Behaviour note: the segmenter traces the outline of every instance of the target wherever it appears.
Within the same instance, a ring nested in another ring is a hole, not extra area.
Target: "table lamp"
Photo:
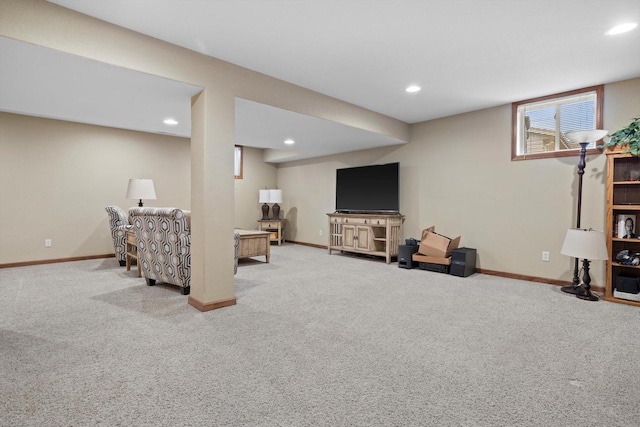
[[[583,292],[579,292],[575,294],[577,298],[596,302],[599,298],[591,293],[590,288],[590,284],[591,280],[589,272],[589,266],[590,260],[609,260],[604,233],[600,231],[589,229],[570,228],[567,232],[561,251],[561,254],[573,257],[577,259],[583,259]]]
[[[130,179],[128,185],[126,196],[127,199],[139,199],[138,207],[143,207],[142,199],[155,200],[156,196],[153,181],[152,179]]]
[[[272,206],[273,217],[272,219],[276,220],[280,220],[280,207],[277,203],[282,203],[283,197],[282,190],[275,189],[271,189],[269,192],[269,199],[270,203],[274,203],[273,208]]]
[[[269,198],[270,190],[266,189],[263,189],[259,190],[259,203],[263,203],[262,208],[262,220],[269,220]]]

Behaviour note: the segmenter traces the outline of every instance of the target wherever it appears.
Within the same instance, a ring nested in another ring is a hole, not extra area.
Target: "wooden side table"
[[[271,233],[270,242],[277,242],[279,246],[284,242],[284,231],[286,220],[282,219],[278,220],[258,220],[258,229],[261,231],[267,231]]]
[[[126,261],[126,271],[130,271],[131,265],[131,261],[135,259],[138,271],[138,277],[141,277],[141,270],[137,255],[137,244],[136,240],[135,231],[130,229],[126,233],[126,253],[125,257]]]
[[[235,230],[240,236],[238,256],[239,259],[265,255],[266,263],[270,262],[270,232],[250,230],[236,229]]]

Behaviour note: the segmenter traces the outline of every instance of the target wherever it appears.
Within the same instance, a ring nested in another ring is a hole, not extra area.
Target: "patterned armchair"
[[[109,216],[109,222],[116,258],[119,262],[120,266],[125,266],[126,254],[126,231],[132,227],[126,213],[122,209],[117,206],[107,206],[105,209]]]
[[[139,269],[140,267],[148,286],[153,286],[157,281],[176,285],[180,287],[183,295],[188,295],[190,291],[190,269],[191,253],[190,212],[174,208],[133,208],[129,212],[132,220],[136,235]],[[237,271],[239,236],[236,236],[235,261],[235,271]]]

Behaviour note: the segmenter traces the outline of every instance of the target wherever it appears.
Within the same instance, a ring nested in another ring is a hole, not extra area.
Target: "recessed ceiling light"
[[[295,141],[291,139],[287,139],[283,142],[288,145],[292,145],[296,142]]]
[[[168,125],[177,125],[178,123],[179,122],[172,118],[168,118],[163,121],[163,122]]]
[[[637,27],[637,23],[626,23],[614,27],[609,30],[604,34],[607,35],[615,35],[627,32],[632,30],[636,28]]]
[[[419,86],[413,85],[406,88],[406,92],[411,93],[416,93],[420,91],[421,89]]]

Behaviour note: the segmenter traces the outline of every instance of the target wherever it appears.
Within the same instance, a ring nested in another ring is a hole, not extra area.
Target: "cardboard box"
[[[430,257],[441,258],[449,258],[452,250],[457,249],[460,241],[460,236],[452,239],[442,235],[435,233],[435,226],[433,226],[423,230],[422,237],[419,248],[419,253]]]
[[[451,257],[434,257],[423,255],[418,253],[414,253],[412,257],[414,262],[423,263],[433,264],[450,265],[451,263]]]

